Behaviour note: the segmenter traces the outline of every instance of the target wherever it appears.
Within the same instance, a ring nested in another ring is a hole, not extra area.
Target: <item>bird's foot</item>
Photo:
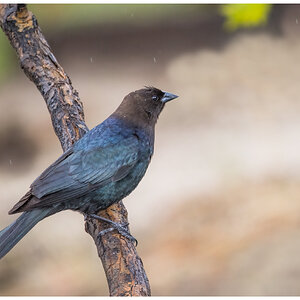
[[[102,236],[105,234],[114,230],[117,230],[119,233],[120,234],[125,237],[136,244],[134,245],[136,246],[138,245],[138,241],[130,234],[127,228],[127,227],[129,224],[130,223],[121,224],[110,220],[103,217],[99,216],[95,214],[90,214],[85,216],[85,221],[87,216],[98,220],[104,221],[110,224],[112,227],[105,229],[99,232],[98,237]]]

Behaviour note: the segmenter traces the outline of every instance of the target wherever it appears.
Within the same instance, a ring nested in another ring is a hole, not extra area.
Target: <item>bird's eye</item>
[[[152,96],[152,100],[157,101],[158,100],[158,96],[154,96],[156,95]]]

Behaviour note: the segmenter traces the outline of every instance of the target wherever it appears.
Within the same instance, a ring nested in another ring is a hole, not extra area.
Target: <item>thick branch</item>
[[[0,25],[16,52],[22,68],[29,79],[34,83],[41,93],[46,103],[50,113],[54,130],[59,139],[64,151],[68,149],[72,144],[86,133],[88,129],[84,121],[83,107],[77,92],[73,87],[70,79],[58,62],[53,54],[38,25],[35,17],[31,12],[27,10],[26,5],[6,4],[0,4]],[[142,262],[137,253],[134,244],[130,241],[124,238],[118,233],[113,231],[102,236],[100,241],[97,237],[100,231],[106,228],[107,224],[94,220],[87,220],[85,226],[87,232],[93,237],[106,274],[110,292],[110,295],[143,296],[150,295],[150,289],[148,280],[144,270]],[[104,216],[120,223],[127,223],[127,212],[122,202],[120,202],[103,211],[99,212],[99,215]]]
[[[110,293],[111,296],[150,296],[150,287],[148,279],[144,270],[142,262],[136,251],[135,244],[114,231],[112,234],[106,236],[102,236],[101,239],[97,238],[97,234],[101,231],[109,227],[106,223],[90,222],[86,222],[86,231],[92,235],[97,246],[98,254],[102,261],[107,278],[118,278],[118,280],[112,280],[109,285]],[[127,223],[127,212],[122,202],[119,202],[105,210],[98,212],[100,216],[110,219],[121,224]],[[123,282],[127,284],[119,284]]]

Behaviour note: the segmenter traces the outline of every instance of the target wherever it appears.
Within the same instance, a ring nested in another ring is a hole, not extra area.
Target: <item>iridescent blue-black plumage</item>
[[[144,132],[144,128],[136,128],[127,125],[125,121],[115,117],[110,117],[93,129],[81,139],[68,151],[59,159],[59,163],[55,163],[51,166],[40,176],[35,180],[31,186],[31,195],[25,197],[22,201],[26,201],[19,207],[15,207],[12,212],[26,210],[36,208],[55,206],[59,209],[69,209],[78,210],[85,213],[94,213],[109,206],[123,198],[133,190],[143,176],[146,170],[153,152],[153,138]]]
[[[160,113],[166,102],[177,97],[169,93],[165,93],[153,87],[150,87],[128,94],[114,113],[102,123],[91,130],[78,141],[55,162],[44,171],[32,184],[29,191],[12,209],[9,213],[25,212],[17,221],[0,232],[0,258],[4,256],[34,225],[42,219],[57,212],[67,209],[76,210],[86,214],[92,214],[122,199],[134,190],[146,172],[153,153],[154,139],[154,127]]]

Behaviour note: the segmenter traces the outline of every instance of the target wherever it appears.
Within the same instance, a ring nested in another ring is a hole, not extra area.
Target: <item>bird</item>
[[[28,192],[14,205],[8,214],[23,213],[11,224],[0,231],[0,259],[6,255],[38,222],[47,217],[64,210],[73,210],[81,213],[86,217],[102,218],[95,215],[98,211],[103,210],[127,196],[135,189],[145,174],[153,154],[154,148],[155,124],[166,103],[179,96],[161,90],[152,86],[145,87],[130,93],[126,96],[116,110],[104,121],[89,131],[60,156],[56,161],[47,168],[33,181]],[[131,235],[124,233],[124,228],[116,223],[116,228],[127,237]]]

